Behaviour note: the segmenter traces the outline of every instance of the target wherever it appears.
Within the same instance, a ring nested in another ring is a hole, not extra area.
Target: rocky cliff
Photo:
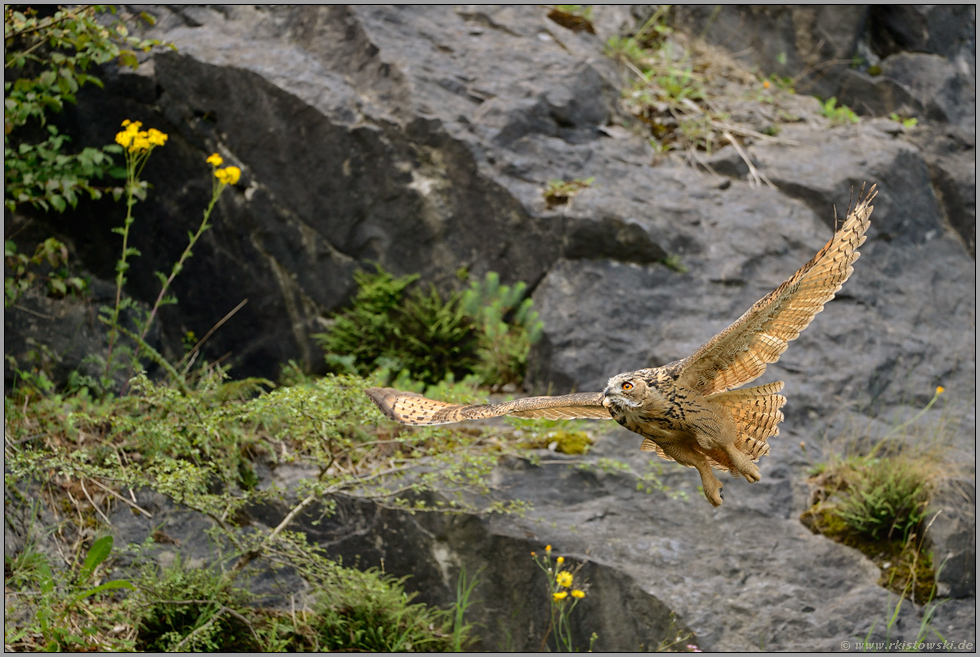
[[[852,279],[761,381],[786,380],[787,418],[757,485],[729,482],[725,506],[714,510],[698,498],[690,471],[667,465],[665,477],[680,489],[691,488],[690,502],[637,493],[624,478],[580,474],[557,458],[540,468],[514,462],[498,470],[500,494],[534,501],[536,510],[526,519],[389,518],[383,510],[355,507],[320,538],[341,553],[384,558],[392,572],[416,575],[415,585],[436,603],[450,595],[447,565],[487,566],[501,589],[478,594],[487,618],[504,618],[501,595],[513,593],[525,551],[549,542],[596,565],[592,577],[607,593],[590,599],[603,623],[596,649],[650,648],[676,628],[690,628],[705,649],[833,649],[887,618],[889,594],[875,584],[876,570],[855,551],[810,534],[796,519],[806,504],[805,468],[824,436],[847,435],[847,428],[910,415],[942,384],[946,409],[925,415],[928,426],[950,425],[954,459],[975,462],[975,9],[805,8],[680,10],[675,25],[751,57],[740,65],[799,78],[824,98],[835,95],[861,113],[860,123],[835,124],[801,88],[774,139],[760,132],[700,156],[709,167],[654,152],[649,133],[620,104],[625,74],[603,51],[605,39],[637,29],[650,11],[595,7],[594,33],[563,28],[538,7],[156,7],[149,35],[177,46],[148,56],[136,70],[106,69],[106,89],[87,92],[65,118],[78,143],[108,143],[126,117],[167,132],[171,138],[145,171],[155,190],[140,210],[132,239],[144,255],[131,274],[130,294],[149,302],[156,295],[154,272],[174,262],[210,191],[204,159],[214,151],[243,170],[242,184],[223,197],[215,221],[175,286],[180,303],[161,312],[163,351],[176,354],[184,331],[202,334],[245,297],[249,303],[210,340],[211,358],[231,351],[232,374],[273,376],[290,357],[316,370],[323,358],[309,336],[352,296],[352,271],[375,260],[397,274],[416,273],[449,288],[459,268],[529,282],[546,334],[533,353],[527,389],[596,390],[614,373],[682,359],[806,262],[830,238],[835,221],[866,182],[879,186],[871,228]],[[944,591],[969,598],[940,608],[936,628],[975,643],[974,501],[936,521],[937,549],[952,557]],[[95,277],[112,278],[119,209],[109,202],[86,205],[82,219],[56,228]],[[596,179],[566,204],[552,206],[542,196],[548,180]],[[600,439],[591,457],[634,454],[637,437],[615,429]],[[526,647],[516,625],[501,621],[486,646]],[[906,607],[898,630],[914,636],[918,622]],[[892,112],[920,119],[913,129],[889,118]],[[651,618],[649,633],[629,618]],[[806,70],[830,61],[821,77]],[[864,53],[860,66],[838,65]],[[19,318],[7,311],[8,330]]]

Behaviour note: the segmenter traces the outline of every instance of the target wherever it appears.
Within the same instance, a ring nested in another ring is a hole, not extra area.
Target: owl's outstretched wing
[[[580,418],[611,419],[609,412],[602,406],[603,396],[602,392],[580,393],[551,397],[530,397],[497,404],[461,405],[432,400],[417,394],[389,388],[371,388],[364,390],[387,417],[404,424],[417,425],[435,425],[507,415],[526,418],[567,419]]]
[[[873,184],[830,241],[807,263],[774,291],[756,303],[735,322],[677,365],[681,372],[677,380],[678,384],[697,390],[705,396],[738,387],[755,379],[764,372],[768,363],[776,362],[791,340],[796,339],[841,287],[853,271],[852,265],[859,257],[858,248],[864,241],[873,207],[870,203],[877,193]]]

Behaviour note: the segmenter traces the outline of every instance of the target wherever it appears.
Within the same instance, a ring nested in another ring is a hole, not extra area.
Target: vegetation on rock
[[[936,403],[943,390],[940,386],[927,405],[912,419],[899,425],[864,453],[832,458],[828,463],[817,465],[809,482],[812,488],[811,505],[801,516],[801,521],[813,531],[860,550],[881,568],[880,584],[919,603],[931,601],[935,594],[935,570],[941,564],[933,564],[932,555],[924,540],[930,492],[941,473],[941,447],[931,443],[917,449],[893,437],[912,424]]]
[[[513,286],[501,285],[496,272],[488,272],[483,282],[472,280],[469,288],[444,300],[433,286],[427,294],[416,288],[405,294],[418,275],[395,277],[377,264],[375,273],[360,271],[354,274],[358,289],[350,309],[337,315],[328,331],[316,336],[326,352],[327,362],[337,370],[365,374],[381,367],[416,381],[431,385],[475,375],[481,384],[494,388],[523,382],[530,346],[539,339],[542,329],[531,299],[525,298],[526,286],[522,281]]]

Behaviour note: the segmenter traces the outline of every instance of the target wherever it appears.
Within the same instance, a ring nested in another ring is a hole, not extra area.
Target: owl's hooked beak
[[[609,395],[610,391],[610,387],[606,387],[604,391],[603,390],[604,398],[601,404],[608,410],[612,406],[613,402]]]

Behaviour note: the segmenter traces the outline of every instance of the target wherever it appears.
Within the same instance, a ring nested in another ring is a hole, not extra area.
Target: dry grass
[[[778,137],[782,125],[803,120],[801,116],[820,113],[816,99],[795,96],[794,80],[771,76],[767,78],[748,70],[723,50],[670,28],[666,23],[667,6],[660,8],[632,37],[611,39],[605,53],[621,64],[624,76],[622,108],[645,125],[658,158],[678,151],[692,167],[703,169],[721,179],[704,156],[730,144],[749,169],[749,183],[773,185],[755,166],[744,147],[756,141],[792,142]]]

